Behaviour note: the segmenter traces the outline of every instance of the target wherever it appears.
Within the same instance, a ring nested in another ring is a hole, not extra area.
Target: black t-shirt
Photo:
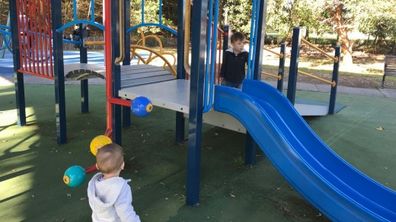
[[[224,52],[223,57],[223,63],[221,69],[220,76],[224,78],[227,81],[232,83],[241,84],[245,77],[245,66],[248,60],[248,51],[244,51],[240,52],[237,56],[233,51],[233,49],[229,49]]]

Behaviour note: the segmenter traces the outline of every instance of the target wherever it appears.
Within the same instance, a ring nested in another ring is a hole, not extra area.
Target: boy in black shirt
[[[231,43],[232,47],[228,49],[224,52],[222,65],[220,73],[220,81],[222,85],[231,87],[240,88],[241,84],[245,77],[245,66],[248,60],[248,52],[244,50],[244,42],[245,38],[243,34],[239,32],[235,32],[231,37]]]

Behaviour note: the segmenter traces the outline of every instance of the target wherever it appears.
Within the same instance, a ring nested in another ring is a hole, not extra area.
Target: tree
[[[329,30],[328,26],[321,21],[322,16],[323,12],[324,0],[273,0],[268,3],[267,25],[270,32],[276,32],[285,38],[285,37],[290,36],[292,28],[296,26],[302,26],[306,27],[309,33],[315,33],[319,34]]]
[[[373,45],[375,50],[377,50],[377,46],[386,46],[388,41],[386,40],[390,40],[394,48],[396,40],[396,10],[394,6],[396,2],[395,0],[385,1],[374,0],[373,4],[369,7],[365,8],[362,14],[371,16],[363,16],[359,17],[359,31],[368,35],[374,37]]]
[[[325,12],[325,16],[326,18],[324,22],[332,26],[333,30],[337,33],[339,42],[341,46],[341,50],[343,55],[343,63],[348,64],[352,64],[353,62],[352,51],[353,53],[353,41],[350,37],[350,33],[353,29],[354,16],[352,15],[351,11],[347,8],[345,4],[339,0],[332,0],[332,3],[326,3]]]
[[[252,1],[250,0],[223,0],[221,3],[224,14],[226,14],[221,17],[227,17],[228,23],[231,27],[231,29],[239,31],[248,34],[250,33],[250,29],[251,21],[250,22],[252,11]]]

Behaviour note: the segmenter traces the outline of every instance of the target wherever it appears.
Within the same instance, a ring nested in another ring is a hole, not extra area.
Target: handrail
[[[283,79],[282,78],[280,75],[272,74],[273,73],[262,72],[262,74],[270,76],[275,78],[279,80]]]
[[[332,56],[328,55],[326,51],[323,50],[311,43],[305,39],[302,38],[301,41],[305,44],[309,46],[309,47],[314,49],[320,52],[321,54],[334,61],[337,62],[339,61],[339,58],[337,57]]]
[[[163,44],[160,38],[156,35],[149,35],[145,36],[144,34],[141,34],[141,38],[137,43],[137,45],[140,45],[140,42],[142,46],[146,46],[146,39],[152,38],[156,40],[156,41],[159,45],[161,54],[163,51]]]
[[[336,82],[334,81],[328,80],[318,76],[305,72],[299,70],[298,72],[303,75],[308,76],[323,82],[329,84],[333,87],[337,86],[336,85]]]
[[[120,65],[123,61],[125,57],[125,37],[124,39],[125,33],[125,23],[124,25],[125,18],[124,20],[125,15],[124,4],[124,0],[119,0],[119,27],[120,25],[119,31],[119,55],[114,61],[116,65]]]
[[[141,60],[144,64],[147,64],[154,60],[157,57],[161,58],[170,69],[171,73],[174,75],[176,75],[176,71],[173,66],[162,54],[162,53],[156,51],[144,46],[136,45],[131,45],[132,54],[133,53],[137,55],[140,61]],[[146,60],[134,50],[139,49],[140,49],[148,51],[153,54],[155,54],[155,56],[148,59]],[[103,41],[86,41],[85,43],[84,41],[84,46],[92,46],[103,45],[106,43]],[[170,54],[171,55],[174,57],[174,55]]]
[[[176,70],[174,68],[166,58],[158,52],[155,51],[147,47],[142,46],[138,45],[131,45],[131,49],[133,53],[137,54],[135,50],[138,49],[149,51],[149,52],[154,54],[158,57],[162,59],[168,66],[169,67],[172,74],[172,75],[176,76]],[[147,64],[152,61],[153,61],[153,59],[145,61],[143,60],[145,59],[141,59],[143,63]]]
[[[280,58],[284,58],[286,56],[282,53],[279,53],[272,50],[264,47],[263,50],[264,48],[264,50],[276,55]]]
[[[105,41],[84,41],[84,45],[85,47],[88,46],[101,46],[105,45]]]
[[[162,24],[152,23],[142,23],[128,28],[126,33],[129,33],[142,27],[150,27],[150,26],[154,27],[158,27],[167,31],[175,35],[177,35],[177,31],[175,30],[170,27],[166,26]]]

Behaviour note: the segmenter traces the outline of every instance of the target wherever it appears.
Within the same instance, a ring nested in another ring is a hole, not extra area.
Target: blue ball
[[[83,167],[75,165],[68,168],[65,172],[63,178],[64,183],[70,187],[75,187],[79,186],[84,182],[85,178],[86,175],[85,170]]]
[[[146,97],[140,96],[141,97],[137,97],[132,101],[131,110],[133,114],[139,117],[144,117],[146,116],[152,111],[153,107],[153,106],[150,100]]]

